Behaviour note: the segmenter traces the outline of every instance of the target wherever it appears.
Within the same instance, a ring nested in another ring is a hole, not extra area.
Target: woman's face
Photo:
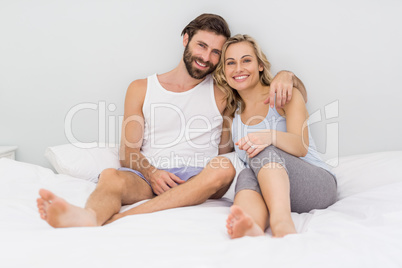
[[[226,80],[231,87],[238,91],[247,89],[255,87],[259,82],[259,72],[263,70],[263,66],[258,63],[257,55],[256,57],[253,46],[248,42],[242,42],[238,43],[232,44],[227,48],[225,55],[224,54],[225,74]]]

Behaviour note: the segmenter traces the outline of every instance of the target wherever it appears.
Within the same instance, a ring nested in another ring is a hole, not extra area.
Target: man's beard
[[[190,76],[195,79],[201,79],[205,78],[208,74],[212,73],[216,68],[216,64],[215,67],[212,63],[208,62],[204,62],[201,58],[195,57],[192,54],[189,48],[188,43],[187,45],[184,52],[183,59],[184,62],[187,70]],[[210,68],[203,70],[201,70],[193,66],[192,65],[192,64],[195,60],[200,63],[205,65]]]

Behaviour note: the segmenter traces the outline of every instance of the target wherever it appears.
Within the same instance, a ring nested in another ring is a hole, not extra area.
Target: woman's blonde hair
[[[227,107],[226,108],[229,115],[233,117],[233,116],[239,106],[241,114],[245,108],[245,104],[238,93],[235,89],[231,88],[227,82],[225,75],[225,54],[229,46],[233,44],[243,42],[247,42],[253,46],[258,62],[258,64],[263,66],[263,70],[259,73],[260,81],[264,86],[269,86],[272,80],[272,76],[270,70],[271,65],[267,58],[254,38],[246,35],[237,34],[227,40],[222,49],[222,55],[213,76],[215,81],[220,89],[226,94]]]

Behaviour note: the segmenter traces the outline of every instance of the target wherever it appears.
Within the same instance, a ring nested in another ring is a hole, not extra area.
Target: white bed
[[[74,204],[82,206],[95,187],[93,182],[89,181],[98,170],[85,170],[82,159],[75,157],[74,161],[80,162],[81,170],[65,169],[64,172],[76,173],[78,178],[64,174],[55,174],[51,169],[7,159],[0,159],[0,267],[179,267],[402,267],[402,151],[347,156],[339,159],[339,165],[332,170],[338,175],[338,202],[324,210],[317,210],[302,214],[292,214],[299,233],[280,239],[272,238],[268,229],[265,237],[247,237],[231,240],[226,233],[225,222],[233,196],[233,189],[221,200],[210,200],[201,205],[168,210],[150,214],[130,216],[103,227],[54,229],[38,217],[36,201],[40,187],[51,190]],[[60,172],[63,168],[51,155],[49,150],[46,155]],[[103,161],[81,154],[87,161]]]

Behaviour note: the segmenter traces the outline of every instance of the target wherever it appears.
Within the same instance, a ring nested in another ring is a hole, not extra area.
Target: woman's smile
[[[250,75],[237,75],[239,76],[234,76],[233,79],[237,82],[242,82],[246,80],[249,76]]]

